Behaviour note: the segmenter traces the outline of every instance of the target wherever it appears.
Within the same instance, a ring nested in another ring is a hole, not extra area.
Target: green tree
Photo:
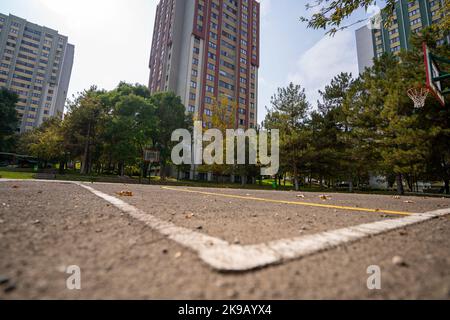
[[[172,133],[177,129],[188,129],[192,123],[189,117],[186,116],[185,108],[181,101],[180,97],[171,92],[165,92],[152,95],[150,99],[155,108],[156,115],[159,120],[159,124],[156,130],[151,133],[151,136],[154,146],[160,150],[161,179],[165,179],[166,175],[166,167],[169,162],[171,154],[171,149],[175,144],[171,139]]]
[[[108,116],[108,109],[102,98],[106,91],[100,91],[94,86],[83,92],[73,101],[69,105],[69,110],[65,118],[64,125],[64,137],[67,142],[67,146],[72,157],[81,159],[82,166],[81,171],[82,174],[89,174],[92,168],[92,164],[95,163],[102,152],[102,143],[98,140],[104,128],[104,124]]]
[[[68,157],[65,146],[65,143],[63,135],[63,131],[62,120],[54,117],[46,121],[39,127],[22,134],[19,139],[18,146],[18,152],[36,157],[46,168],[49,163],[59,162],[60,173],[64,173],[64,170]]]
[[[342,110],[345,115],[347,124],[350,129],[348,133],[349,139],[351,143],[347,147],[350,157],[346,159],[351,161],[349,164],[358,177],[358,182],[364,181],[364,178],[369,179],[371,175],[378,175],[382,171],[380,165],[381,161],[380,148],[377,138],[378,128],[382,122],[379,115],[383,107],[382,97],[371,97],[370,93],[367,89],[363,80],[358,77],[352,84],[347,93],[344,101]]]
[[[139,85],[131,85],[122,82],[115,90],[105,93],[103,97],[105,105],[108,105],[108,116],[102,132],[101,139],[104,145],[103,160],[108,163],[107,167],[109,171],[112,163],[117,163],[119,174],[123,176],[125,173],[125,167],[137,165],[142,168],[145,176],[146,174],[143,161],[143,150],[152,143],[151,138],[152,132],[156,131],[159,123],[155,113],[155,108],[150,99],[150,92],[146,87]]]
[[[219,130],[225,138],[227,129],[233,129],[235,126],[235,116],[237,108],[236,103],[231,102],[227,97],[223,96],[218,99],[215,99],[211,107],[211,116],[204,114],[201,117],[201,121],[206,124],[209,123],[211,128]],[[212,165],[202,165],[197,169],[201,173],[212,173],[216,180],[216,182],[222,182],[222,177],[233,173],[233,169],[229,166],[225,164],[214,164]],[[226,146],[223,147],[223,156],[224,162],[226,158]],[[208,125],[203,128],[203,134],[209,129]],[[204,142],[203,147],[205,148],[209,143]]]
[[[359,171],[366,171],[362,165],[365,161],[370,164],[366,169],[373,173],[381,173],[388,177],[394,175],[397,180],[398,193],[403,193],[403,180],[407,182],[411,191],[415,189],[414,184],[419,179],[434,179],[438,177],[445,182],[448,178],[448,139],[449,117],[448,108],[443,108],[438,105],[435,99],[430,97],[427,101],[424,108],[416,109],[406,94],[408,89],[417,86],[425,86],[425,75],[423,64],[422,42],[427,42],[432,51],[443,56],[449,56],[448,45],[436,47],[437,40],[440,36],[438,31],[428,28],[411,38],[411,50],[401,52],[399,57],[387,54],[375,60],[374,66],[363,73],[351,87],[347,94],[343,108],[351,133],[356,157],[352,158],[354,164]]]
[[[412,106],[412,103],[407,96],[406,92],[410,85],[404,77],[402,67],[397,58],[391,55],[386,54],[380,59],[375,60],[375,65],[363,75],[363,80],[369,93],[368,99],[365,103],[367,108],[373,108],[372,114],[377,114],[380,120],[376,129],[377,136],[376,137],[383,161],[383,165],[386,171],[390,171],[395,173],[397,178],[397,188],[399,194],[403,194],[403,175],[408,173],[416,161],[413,161],[411,151],[417,150],[415,142],[418,142],[413,137],[417,132],[413,131],[417,124],[417,117]]]
[[[315,171],[320,173],[319,179],[321,183],[324,176],[331,178],[339,178],[348,182],[349,186],[349,191],[353,192],[353,183],[355,176],[358,176],[357,161],[361,155],[360,150],[357,150],[358,140],[355,134],[354,128],[350,126],[347,115],[344,109],[344,102],[353,83],[352,75],[348,73],[342,73],[332,79],[331,83],[325,87],[324,91],[319,91],[322,97],[322,101],[317,105],[321,115],[315,115],[314,119],[316,123],[315,128],[321,127],[321,130],[315,130],[313,144],[315,151],[315,158],[313,162],[315,166]]]
[[[447,97],[445,106],[441,106],[434,97],[430,94],[423,109],[417,110],[418,116],[418,127],[428,135],[424,139],[426,142],[423,147],[428,147],[424,152],[424,160],[422,178],[430,180],[440,180],[444,182],[444,191],[450,195],[450,104]],[[437,45],[437,41],[440,37],[440,33],[431,27],[423,30],[420,34],[414,35],[411,39],[412,50],[403,53],[401,58],[409,77],[415,77],[418,84],[425,83],[425,75],[423,69],[423,60],[422,43],[426,42],[433,54],[443,57],[450,57],[450,48],[449,44]],[[450,79],[441,82],[442,88],[450,88]],[[449,65],[442,65],[444,71],[448,69]]]
[[[10,151],[14,143],[15,133],[18,125],[18,121],[17,112],[15,108],[16,104],[18,101],[18,96],[14,93],[2,87],[0,90],[0,151]]]
[[[305,89],[300,86],[290,83],[288,87],[284,88],[279,88],[277,92],[271,99],[272,108],[267,110],[268,113],[264,122],[264,127],[268,129],[278,129],[280,132],[280,161],[282,166],[289,166],[293,176],[296,190],[299,190],[299,180],[301,168],[308,162],[307,155],[307,149],[310,138],[310,133],[307,129],[307,117],[310,106],[306,98]]]

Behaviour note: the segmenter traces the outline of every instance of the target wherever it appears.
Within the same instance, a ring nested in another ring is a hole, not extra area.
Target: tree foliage
[[[156,93],[149,99],[155,108],[155,114],[158,120],[158,124],[152,132],[151,136],[154,146],[160,150],[162,179],[165,179],[165,168],[170,158],[172,148],[176,143],[171,141],[172,132],[178,129],[188,128],[192,126],[192,120],[190,116],[185,114],[185,108],[181,101],[181,99],[173,93]]]
[[[143,152],[145,148],[152,147],[158,148],[161,152],[161,165],[163,169],[170,154],[172,131],[179,128],[187,128],[188,122],[183,106],[179,98],[172,93],[161,93],[151,96],[149,91],[145,86],[128,84],[121,82],[116,89],[109,91],[99,90],[94,86],[81,93],[68,104],[68,111],[63,121],[52,119],[36,129],[21,135],[19,149],[24,153],[32,155],[46,162],[61,161],[63,168],[68,160],[81,161],[81,174],[89,174],[94,171],[98,173],[116,173],[120,175],[142,169],[146,175],[147,169],[143,160]]]
[[[280,142],[281,166],[286,166],[290,167],[292,171],[297,191],[299,187],[299,175],[300,165],[308,163],[308,138],[311,132],[307,128],[307,116],[310,106],[306,98],[305,89],[300,86],[290,83],[288,87],[284,88],[279,88],[277,93],[271,99],[272,108],[267,110],[268,113],[264,122],[264,127],[270,129],[278,129],[280,132]]]
[[[355,24],[365,21],[366,19],[357,21],[349,25],[345,24],[347,20],[353,13],[359,9],[367,11],[370,6],[378,4],[376,0],[354,0],[350,1],[346,0],[312,0],[306,4],[306,9],[315,12],[309,17],[300,17],[301,21],[306,22],[308,27],[314,29],[321,29],[328,30],[327,34],[333,35],[337,32],[347,28]],[[433,27],[443,35],[448,35],[450,28],[450,0],[444,0],[443,3],[438,12],[443,18]],[[396,0],[386,0],[386,5],[382,12],[385,17],[385,26],[389,26],[392,22],[395,10]]]
[[[17,112],[15,108],[16,104],[18,101],[18,97],[15,93],[11,92],[4,88],[0,88],[0,151],[9,151],[12,147],[14,143],[15,134],[18,123]]]
[[[425,74],[423,64],[422,41],[427,42],[433,52],[438,55],[446,57],[450,56],[450,47],[446,45],[437,47],[436,43],[440,36],[438,31],[429,29],[411,39],[411,50],[403,52],[398,56],[386,54],[375,60],[373,67],[369,68],[355,80],[347,73],[338,74],[320,93],[322,99],[318,103],[318,108],[309,111],[304,93],[299,86],[292,85],[278,90],[264,123],[266,127],[280,129],[281,137],[281,162],[288,170],[294,181],[316,182],[322,185],[334,186],[346,184],[351,192],[354,185],[360,187],[368,184],[369,177],[378,175],[388,177],[392,184],[396,180],[399,193],[404,193],[403,186],[405,182],[411,192],[417,190],[416,182],[420,180],[431,181],[440,180],[445,183],[445,189],[449,194],[450,164],[450,112],[448,103],[444,108],[430,95],[424,108],[416,109],[406,93],[408,89],[425,83]]]

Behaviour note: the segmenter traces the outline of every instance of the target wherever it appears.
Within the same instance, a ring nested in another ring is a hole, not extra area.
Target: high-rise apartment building
[[[440,21],[442,17],[439,10],[444,4],[444,0],[398,0],[396,4],[392,23],[387,29],[382,22],[378,28],[369,29],[366,25],[356,31],[359,71],[363,72],[365,68],[372,65],[373,58],[381,56],[384,52],[390,52],[397,54],[402,49],[408,50],[410,46],[409,40],[412,34],[420,32],[424,28]],[[447,38],[440,41],[450,42],[448,35]]]
[[[26,131],[38,126],[49,117],[62,117],[71,75],[74,56],[74,46],[68,43],[68,38],[51,29],[31,23],[21,18],[11,15],[7,16],[0,13],[0,87],[5,87],[19,95],[19,101],[16,107],[20,118],[18,131]]]
[[[151,92],[172,91],[179,95],[188,112],[192,112],[204,120],[204,127],[210,126],[214,103],[227,100],[229,112],[235,110],[236,128],[254,128],[257,122],[257,101],[259,56],[260,4],[254,0],[161,0],[157,7],[150,61],[150,76],[149,87]]]

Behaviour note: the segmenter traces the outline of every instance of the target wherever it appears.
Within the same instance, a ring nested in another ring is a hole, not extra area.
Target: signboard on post
[[[148,163],[159,163],[160,161],[160,153],[158,150],[154,149],[144,149],[144,161]]]

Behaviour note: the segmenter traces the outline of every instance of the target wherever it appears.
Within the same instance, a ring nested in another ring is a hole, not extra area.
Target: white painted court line
[[[213,268],[219,271],[247,271],[285,262],[290,260],[297,259],[372,236],[420,223],[450,214],[450,208],[421,214],[414,214],[404,218],[380,221],[331,231],[322,232],[317,234],[288,239],[273,241],[264,244],[243,246],[237,245],[232,245],[221,239],[205,235],[173,224],[159,219],[113,196],[108,195],[80,182],[64,181],[0,179],[0,182],[50,182],[75,184],[85,189],[116,207],[123,212],[140,221],[179,244],[196,252],[203,261]]]

